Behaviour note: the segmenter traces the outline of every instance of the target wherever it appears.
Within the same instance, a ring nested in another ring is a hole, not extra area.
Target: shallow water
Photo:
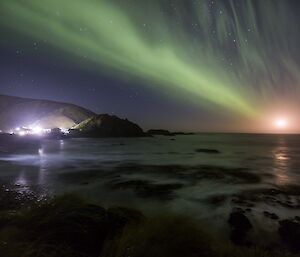
[[[225,223],[232,208],[240,208],[247,209],[249,217],[254,224],[259,223],[267,224],[269,229],[276,229],[276,222],[263,216],[263,210],[278,214],[280,219],[292,217],[300,214],[300,135],[259,135],[237,134],[200,134],[198,135],[181,135],[173,137],[160,136],[151,138],[127,138],[48,140],[43,141],[39,150],[34,153],[29,153],[0,154],[0,179],[3,184],[15,186],[19,190],[29,191],[39,188],[41,193],[58,195],[67,192],[75,192],[91,200],[108,206],[115,205],[124,205],[138,208],[149,213],[170,211],[193,216],[203,220],[213,220],[214,224],[225,228]],[[195,152],[198,149],[215,149],[221,153]],[[276,192],[264,192],[268,189],[276,189]]]

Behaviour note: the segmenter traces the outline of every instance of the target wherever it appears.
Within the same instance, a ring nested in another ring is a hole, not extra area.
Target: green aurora
[[[144,1],[58,0],[30,0],[26,1],[10,0],[0,2],[1,26],[5,26],[10,32],[25,36],[29,39],[44,41],[65,56],[65,60],[73,62],[85,69],[89,69],[95,72],[104,72],[116,77],[138,80],[144,85],[175,98],[183,97],[192,103],[207,108],[214,108],[250,118],[257,117],[269,104],[282,100],[285,94],[299,98],[299,66],[296,61],[295,51],[298,45],[299,34],[296,26],[289,26],[288,21],[296,20],[296,14],[285,5],[285,1],[268,0],[258,1],[158,1],[148,0]],[[284,90],[279,86],[285,84]]]

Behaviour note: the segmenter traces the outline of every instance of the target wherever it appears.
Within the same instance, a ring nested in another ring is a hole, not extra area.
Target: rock
[[[213,149],[209,149],[202,148],[194,150],[199,153],[216,154],[218,154],[221,152],[219,150]]]
[[[111,216],[113,220],[118,221],[120,225],[120,227],[122,227],[129,223],[137,223],[142,222],[145,218],[145,216],[140,212],[133,209],[131,209],[123,207],[115,207],[107,209],[107,213]]]
[[[54,128],[50,130],[52,131],[51,132],[46,134],[44,137],[48,139],[61,139],[65,137],[63,132],[62,132],[60,128]]]
[[[234,196],[237,198],[234,198],[230,201],[234,204],[236,204],[244,207],[251,208],[255,206],[254,204],[250,202],[246,199],[242,198],[244,197],[242,196],[236,195],[238,196]]]
[[[274,220],[278,220],[279,219],[278,215],[274,214],[276,213],[271,213],[267,211],[264,211],[263,213],[265,217],[267,217]]]
[[[183,132],[171,132],[167,130],[161,129],[151,129],[147,131],[147,134],[152,136],[157,135],[169,136],[184,135],[193,135],[194,133],[187,132],[189,133]]]
[[[16,127],[29,126],[37,126],[49,129],[57,127],[69,128],[96,114],[93,113],[93,112],[81,107],[71,104],[45,100],[32,99],[9,96],[4,95],[0,95],[0,130],[8,132]]]
[[[170,131],[161,129],[151,129],[146,132],[150,135],[158,135],[171,136],[173,135]]]
[[[244,215],[245,211],[245,210],[239,207],[234,207],[233,210],[233,212],[243,213]]]
[[[28,237],[31,241],[36,242],[43,246],[45,244],[67,246],[81,254],[75,256],[99,256],[105,241],[120,233],[127,223],[138,222],[144,217],[141,213],[137,211],[124,208],[113,208],[107,210],[97,205],[89,204],[82,201],[71,196],[63,196],[37,208],[33,208],[29,213],[27,220],[24,221],[24,229],[28,229]]]
[[[240,245],[246,245],[249,243],[246,241],[246,237],[248,232],[252,227],[252,225],[249,220],[242,211],[238,210],[233,210],[230,215],[228,221],[228,222],[231,227],[231,239],[233,243]]]
[[[113,180],[109,182],[108,186],[112,189],[124,190],[128,189],[132,189],[139,197],[144,198],[155,198],[161,200],[170,200],[174,198],[174,191],[183,187],[183,185],[178,183],[158,184],[156,184],[150,181],[146,180],[129,180],[125,181],[119,180]]]
[[[88,119],[73,127],[69,135],[72,137],[136,137],[147,136],[143,131],[137,124],[133,123],[126,119],[121,119],[116,116],[112,116],[107,114],[99,114],[101,115],[94,116]]]
[[[227,196],[225,195],[214,195],[212,196],[207,199],[206,198],[206,202],[212,205],[220,206],[220,205],[224,204],[225,200],[226,202]]]
[[[283,220],[279,221],[279,227],[278,231],[281,238],[284,244],[290,249],[296,251],[300,251],[300,223],[296,219],[292,220],[291,220],[285,219],[287,220]]]
[[[190,132],[172,132],[173,135],[193,135],[196,133]]]

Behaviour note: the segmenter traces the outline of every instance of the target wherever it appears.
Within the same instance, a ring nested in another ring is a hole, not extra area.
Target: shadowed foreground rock
[[[25,212],[20,216],[11,217],[10,220],[4,223],[0,222],[0,256],[33,256],[37,257],[44,256],[50,256],[79,257],[84,256],[95,257],[99,257],[106,242],[112,239],[119,234],[126,225],[133,223],[142,221],[143,216],[140,212],[125,208],[117,208],[105,209],[96,205],[86,203],[75,197],[71,196],[65,196],[50,201],[34,207],[30,210]],[[5,216],[2,213],[0,220]]]
[[[194,221],[186,217],[179,217],[171,214],[145,218],[140,212],[131,209],[118,207],[105,209],[97,205],[87,203],[76,197],[69,195],[39,202],[32,200],[32,204],[19,208],[13,194],[10,198],[14,205],[4,201],[6,208],[0,210],[0,256],[11,257],[131,257],[229,257],[291,257],[297,256],[286,252],[267,252],[261,248],[249,249],[231,246],[215,240],[209,234],[209,225],[202,227]],[[249,224],[240,217],[243,221],[233,222],[234,226],[248,228]]]
[[[279,223],[280,227],[279,227],[278,231],[282,240],[288,248],[294,251],[300,251],[300,224],[298,220],[296,219],[292,220],[283,220],[279,221]]]
[[[239,245],[243,245],[247,244],[246,239],[247,234],[248,232],[252,227],[252,226],[248,218],[240,211],[238,211],[234,210],[230,215],[228,222],[230,224],[231,228],[231,238],[232,242]]]
[[[194,150],[199,153],[216,154],[218,154],[221,152],[219,150],[213,149],[199,148],[201,149],[199,149]]]

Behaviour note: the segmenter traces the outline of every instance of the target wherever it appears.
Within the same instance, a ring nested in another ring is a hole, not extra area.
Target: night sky
[[[190,0],[16,0],[0,0],[0,94],[4,94],[69,102],[88,108],[98,113],[107,113],[125,117],[140,124],[144,128],[165,128],[173,130],[198,131],[240,131],[273,132],[277,130],[273,123],[278,119],[285,119],[289,122],[286,132],[300,132],[299,118],[300,102],[300,1],[296,0]]]

